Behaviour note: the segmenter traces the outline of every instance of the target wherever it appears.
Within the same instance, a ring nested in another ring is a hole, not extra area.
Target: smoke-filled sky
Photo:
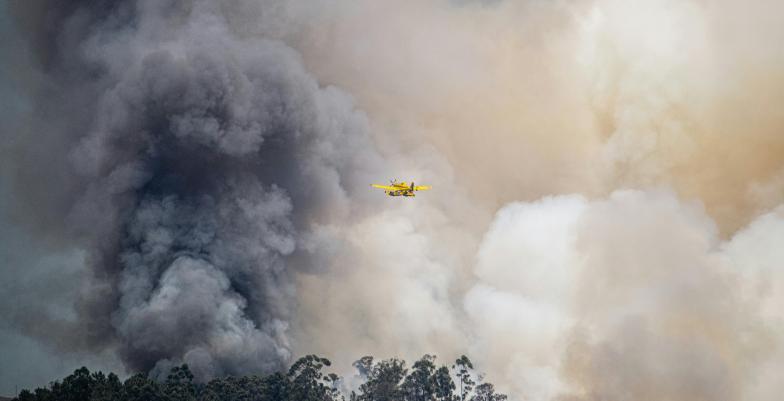
[[[462,1],[245,0],[25,1],[5,1],[0,19],[0,335],[0,392],[44,384],[80,366],[157,375],[173,364],[188,362],[198,378],[274,371],[309,352],[330,357],[341,374],[350,374],[350,363],[361,356],[414,358],[434,352],[444,364],[465,352],[511,400],[777,400],[784,389],[784,246],[784,4],[777,1],[576,0]],[[435,186],[413,199],[388,198],[368,186],[393,178]]]

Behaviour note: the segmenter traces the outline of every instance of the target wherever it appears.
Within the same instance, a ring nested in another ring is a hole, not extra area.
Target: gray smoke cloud
[[[180,2],[140,1],[56,4],[52,2],[15,3],[17,14],[27,18],[29,31],[48,35],[33,42],[46,81],[37,98],[36,126],[17,149],[16,163],[22,167],[14,195],[20,203],[44,199],[29,209],[48,215],[40,229],[58,232],[84,251],[91,274],[80,292],[72,327],[56,329],[63,348],[116,348],[129,370],[164,371],[172,363],[188,362],[199,377],[269,371],[284,367],[292,356],[288,334],[295,298],[293,271],[313,272],[319,269],[313,256],[332,239],[313,235],[314,227],[362,211],[348,196],[383,162],[374,152],[365,117],[354,108],[351,98],[335,87],[322,87],[305,69],[297,52],[279,40],[262,38],[245,39],[233,29],[223,6],[206,1]],[[12,322],[31,335],[42,338],[54,322],[20,315]],[[44,183],[28,187],[31,179]]]

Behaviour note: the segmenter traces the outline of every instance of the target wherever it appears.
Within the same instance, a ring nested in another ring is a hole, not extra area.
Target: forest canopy
[[[47,387],[21,391],[15,400],[22,401],[504,401],[508,396],[496,392],[493,384],[483,381],[483,375],[475,371],[470,359],[463,355],[450,366],[436,364],[436,356],[425,355],[410,366],[403,360],[395,358],[377,361],[371,356],[365,356],[353,363],[361,382],[351,388],[341,376],[327,371],[331,364],[328,359],[314,355],[307,355],[294,362],[286,372],[278,372],[266,375],[230,376],[216,378],[204,383],[196,382],[187,364],[172,368],[164,380],[156,380],[143,373],[134,374],[123,381],[114,373],[90,372],[88,368],[82,367],[60,381],[54,381]]]

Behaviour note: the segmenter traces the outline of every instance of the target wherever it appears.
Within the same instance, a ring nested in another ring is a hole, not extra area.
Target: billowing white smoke
[[[305,60],[319,75],[349,88],[373,119],[381,141],[402,168],[436,181],[436,191],[417,199],[417,207],[384,205],[383,216],[345,227],[351,251],[337,259],[336,266],[363,266],[358,270],[339,268],[340,275],[302,279],[302,308],[295,348],[331,352],[341,359],[343,348],[378,355],[416,356],[434,349],[447,359],[467,350],[514,399],[773,399],[782,388],[774,379],[784,335],[779,317],[772,317],[781,296],[780,214],[768,212],[782,202],[781,179],[784,119],[770,112],[784,103],[774,89],[784,85],[781,53],[770,51],[783,32],[768,16],[783,9],[773,1],[740,8],[730,3],[655,1],[641,4],[612,0],[576,2],[502,2],[489,5],[402,1],[392,8],[380,2],[349,3],[319,20],[316,33],[329,32],[333,41],[301,42]],[[420,149],[434,149],[448,161],[446,169],[423,162]],[[348,262],[360,254],[362,263]]]
[[[715,225],[698,204],[680,202],[672,193],[657,191],[616,191],[606,199],[590,201],[580,197],[554,197],[530,204],[511,204],[500,211],[482,243],[476,272],[480,282],[466,295],[465,306],[480,340],[477,355],[482,355],[484,365],[495,375],[502,375],[517,393],[536,399],[551,399],[566,392],[576,399],[700,400],[733,399],[773,399],[773,380],[757,378],[769,374],[766,364],[776,361],[784,328],[779,317],[759,313],[760,306],[781,301],[782,272],[765,266],[779,247],[772,241],[748,241],[749,235],[775,237],[784,226],[784,215],[767,214],[728,242],[719,241]],[[764,278],[770,290],[762,292],[743,288],[752,282],[743,277]]]
[[[561,196],[528,204],[519,203],[506,206],[498,212],[480,247],[475,271],[478,281],[465,296],[464,306],[475,330],[478,341],[472,344],[472,355],[481,356],[481,365],[490,368],[492,377],[503,377],[502,382],[514,385],[513,394],[523,394],[534,399],[546,399],[556,394],[561,389],[558,368],[562,357],[556,350],[565,348],[566,340],[563,336],[574,324],[574,314],[569,310],[576,301],[580,256],[576,248],[578,237],[577,222],[589,206],[582,196]]]
[[[716,225],[698,202],[684,202],[668,190],[622,190],[592,201],[580,195],[547,197],[530,203],[512,203],[499,210],[477,251],[470,288],[459,289],[460,246],[443,246],[424,233],[434,228],[413,222],[434,210],[415,211],[408,207],[367,220],[354,228],[349,236],[359,270],[338,269],[333,277],[312,277],[302,283],[304,310],[317,309],[307,303],[312,295],[320,304],[321,315],[302,315],[306,327],[321,329],[300,347],[332,353],[340,360],[344,356],[336,350],[356,350],[362,353],[414,356],[424,350],[438,349],[446,357],[467,350],[481,369],[516,400],[586,399],[698,400],[735,399],[773,400],[782,388],[775,377],[780,365],[784,327],[780,310],[784,289],[784,275],[778,265],[781,257],[778,242],[784,229],[784,215],[779,211],[763,215],[730,239],[721,241]]]

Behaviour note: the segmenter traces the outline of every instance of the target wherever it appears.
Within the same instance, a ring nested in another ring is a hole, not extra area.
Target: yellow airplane
[[[395,197],[395,196],[414,197],[415,195],[415,191],[419,191],[428,190],[432,188],[431,186],[416,186],[413,182],[409,185],[408,183],[404,182],[398,182],[395,180],[391,180],[389,185],[371,184],[372,187],[379,188],[384,190],[385,194]]]

